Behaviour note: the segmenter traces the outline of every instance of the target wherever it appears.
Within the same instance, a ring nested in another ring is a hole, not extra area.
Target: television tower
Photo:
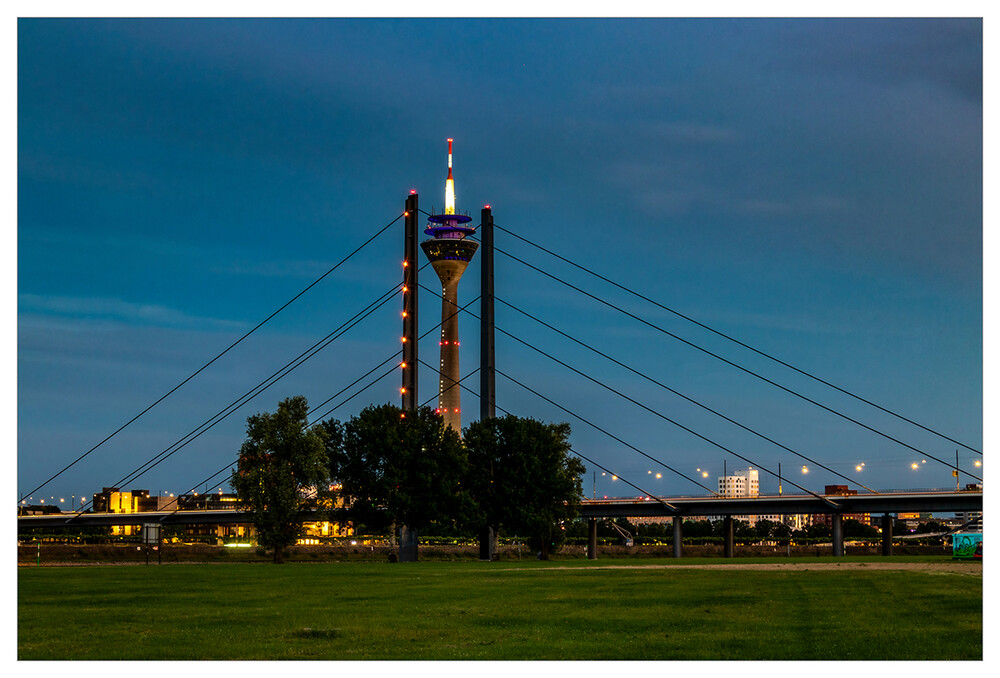
[[[429,223],[424,233],[433,237],[421,243],[421,247],[430,261],[442,284],[442,317],[440,341],[440,367],[438,411],[443,416],[445,424],[461,434],[461,388],[458,383],[460,378],[457,289],[461,277],[478,248],[478,242],[464,239],[476,230],[464,225],[471,221],[471,217],[456,213],[454,182],[452,171],[452,139],[448,138],[448,170],[444,214],[428,216]]]

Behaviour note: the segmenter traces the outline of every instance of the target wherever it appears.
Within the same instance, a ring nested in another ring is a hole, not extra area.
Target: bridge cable
[[[592,464],[603,471],[610,474],[624,483],[637,490],[645,496],[655,500],[662,504],[672,511],[677,511],[676,507],[669,504],[655,494],[647,491],[636,485],[630,482],[625,478],[608,468],[585,456],[570,446],[568,450],[589,464]],[[483,397],[464,384],[460,386],[479,399]],[[498,405],[494,406],[504,414],[513,416],[509,410],[506,410]],[[467,378],[479,371],[478,368],[458,381],[459,384]],[[427,367],[431,366],[424,363]],[[717,495],[719,493],[712,493]]]
[[[577,339],[546,322],[499,298],[493,297],[499,302],[524,315],[566,338],[622,367],[656,385],[760,438],[848,481],[853,482],[876,495],[880,493],[863,484],[840,473],[788,447],[749,427],[744,425],[651,377],[619,361],[607,354]],[[531,347],[543,355],[583,376],[587,376],[535,347]],[[601,382],[588,377],[587,378],[603,386]]]
[[[531,393],[607,435],[654,461],[684,478],[704,488],[716,496],[722,496],[717,492],[673,469],[656,459],[609,433],[595,424],[562,406],[498,369],[495,371]],[[693,434],[715,446],[777,477],[774,472],[731,450],[699,434],[692,432]],[[834,508],[839,508],[834,502],[806,488],[801,486],[786,478],[788,484],[800,489]]]
[[[63,468],[34,489],[23,494],[18,501],[22,501],[25,497],[36,492],[79,462],[142,416],[219,359],[269,321],[348,260],[377,238],[404,215],[400,214],[374,234],[358,247],[254,327],[150,405],[129,420],[105,438]]]
[[[148,460],[113,485],[117,487],[125,483],[133,482],[223,420],[278,381],[286,376],[320,351],[368,317],[391,299],[399,287],[394,285],[378,299],[357,313],[353,317],[275,372],[170,446]]]
[[[955,468],[955,466],[937,457],[910,445],[827,406],[731,361],[717,354],[680,337],[612,303],[600,298],[525,261],[498,248],[493,248],[498,252],[507,256],[538,272],[559,282],[574,290],[671,337],[679,341],[780,389],[872,432],[918,453],[922,456],[930,458],[950,468]],[[970,472],[959,469],[963,473],[982,482],[982,478]]]
[[[329,410],[324,416],[328,415],[380,381],[382,379],[395,371],[396,366],[393,366],[390,370],[378,376],[368,384]],[[238,464],[238,459],[229,463],[209,477],[192,487],[188,492],[193,492],[198,487]],[[390,360],[396,357],[400,352],[397,352],[377,366],[358,379],[349,386],[339,391],[341,393],[360,381]],[[310,428],[317,426],[319,422],[315,422],[307,427]],[[181,510],[178,502],[178,507],[174,510],[173,514]],[[177,503],[180,497],[178,496],[173,503]],[[168,506],[172,502],[168,502]]]
[[[163,461],[191,441],[233,413],[240,407],[259,395],[307,361],[391,300],[398,288],[394,286],[380,298],[358,313],[356,315],[275,372],[254,387],[172,446],[177,445],[203,427],[205,428],[161,459],[156,458],[171,449],[169,447],[132,473],[142,472],[135,476],[124,478],[113,486],[133,482],[141,475]]]
[[[494,324],[494,329],[506,335],[597,384],[672,424],[705,441],[775,476],[780,478],[776,473],[757,463],[658,412],[621,392],[578,370]],[[596,428],[609,435],[606,431],[539,394],[534,391],[530,391],[545,400]],[[691,479],[660,461],[633,447],[629,446],[641,454],[689,480]],[[532,390],[497,369],[496,371],[527,390]],[[819,498],[820,496],[807,489],[796,484],[789,479],[790,484]],[[711,490],[697,481],[692,481],[705,489]],[[469,311],[465,312],[477,319],[479,317]],[[831,504],[827,499],[822,500]],[[614,438],[624,444],[620,439]]]
[[[494,227],[518,239],[543,251],[552,256],[668,312],[687,321],[794,371],[888,414],[976,453],[982,455],[981,451],[875,403],[786,362],[778,358],[696,320],[678,311],[652,299],[626,286],[620,284],[588,268],[570,260],[530,240],[494,223]]]
[[[348,330],[352,328],[362,320],[372,313],[372,312],[386,303],[391,296],[391,295],[395,293],[399,286],[395,286],[384,294],[382,298],[374,302],[357,314],[350,320],[339,328],[330,334],[324,339],[327,341],[321,340],[312,346],[314,347],[304,352],[297,358],[286,365],[284,369],[286,368],[297,360],[299,360],[298,364],[295,365],[289,369],[282,375],[272,381],[264,387],[265,389],[274,383],[279,379],[286,375],[292,370],[299,366],[303,362],[330,343]],[[373,372],[382,367],[387,362],[395,358],[400,354],[400,351],[396,351],[391,355],[366,373],[347,386],[342,389],[338,392],[329,398],[318,405],[314,406],[310,409],[310,413],[315,411],[321,408],[332,400],[340,395],[345,391],[349,389],[368,376]],[[195,435],[189,440],[180,445],[176,450],[167,455],[167,457],[171,456],[175,452],[185,446],[210,428],[221,421],[221,417],[220,419],[211,424],[206,428]],[[348,400],[349,400],[355,397],[378,381],[383,378],[396,369],[396,365],[390,370],[377,378],[377,379],[360,391],[351,396]],[[166,459],[164,456],[163,459],[161,459],[151,466],[143,470],[140,474],[135,476],[127,482],[131,482],[138,477],[158,464]],[[325,413],[319,418],[321,420],[346,403],[348,401],[345,401],[335,406]],[[230,407],[237,406],[233,410],[223,416],[222,418],[224,418],[230,414],[232,414],[235,410],[237,408],[246,402],[240,403],[239,402],[242,398],[230,405]],[[423,338],[440,327],[443,322],[434,327],[433,327],[418,338],[418,340]],[[345,329],[332,339],[329,339],[333,334],[337,332],[351,321],[355,321],[350,326]],[[449,318],[455,315],[466,308],[464,306],[453,313]],[[470,301],[466,306],[470,305],[478,301],[479,297],[477,297]],[[255,397],[261,393],[263,389],[250,397]],[[135,474],[139,470],[144,468],[140,467],[132,473]],[[307,353],[311,353],[303,359],[302,356]],[[224,410],[230,408],[226,408],[215,416],[218,417]],[[266,379],[265,382],[261,382],[261,384],[258,384],[258,388],[267,381]],[[421,269],[429,265],[431,265],[427,262]],[[184,437],[192,436],[190,434],[195,432],[193,431]],[[244,398],[250,393],[255,389],[250,390],[252,391],[244,395]],[[183,438],[174,445],[176,445],[185,439]],[[279,372],[282,372],[280,370],[272,375],[272,377]],[[169,446],[164,452],[170,449]],[[199,430],[196,427],[195,431]],[[322,343],[322,346],[318,346]],[[206,426],[203,423],[202,426]],[[152,458],[156,460],[156,457]],[[319,348],[317,349],[317,345]],[[160,453],[161,455],[164,453]]]
[[[447,320],[466,309],[466,307],[478,301],[479,297],[477,297],[470,301],[464,306],[456,310],[449,316],[419,336],[417,338],[417,342],[423,339],[433,332],[440,328],[441,325]],[[346,388],[318,405],[310,408],[310,412],[320,408],[331,400],[335,398],[346,389]],[[391,359],[399,355],[401,351],[397,349],[397,351],[375,368],[367,373],[369,374],[383,365]],[[321,420],[330,414],[330,413],[344,404],[342,403],[318,418]],[[424,264],[424,265],[420,270],[431,264],[429,262]],[[354,382],[355,384],[366,376],[367,374]],[[392,368],[396,370],[396,367]],[[380,380],[383,377],[379,377]],[[350,386],[346,387],[350,389]]]

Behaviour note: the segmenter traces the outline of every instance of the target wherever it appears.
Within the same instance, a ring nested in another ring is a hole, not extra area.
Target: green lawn
[[[599,566],[637,562],[594,561],[471,563],[425,562],[416,563],[230,564],[18,568],[18,659],[28,659],[618,659],[641,660],[694,659],[973,659],[982,659],[982,577],[969,574],[863,570],[786,572],[678,569],[594,569]]]

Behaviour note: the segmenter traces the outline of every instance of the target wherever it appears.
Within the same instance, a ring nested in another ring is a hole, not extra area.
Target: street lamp
[[[810,471],[806,465],[803,465],[801,469],[801,473],[806,474]]]

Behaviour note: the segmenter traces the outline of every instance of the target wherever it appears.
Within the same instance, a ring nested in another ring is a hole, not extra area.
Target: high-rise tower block
[[[458,319],[458,282],[478,248],[478,243],[464,239],[476,230],[464,225],[471,221],[471,216],[458,214],[455,208],[455,195],[452,171],[452,139],[448,139],[449,146],[445,209],[444,214],[430,216],[425,233],[433,237],[421,243],[421,247],[430,261],[442,284],[442,319],[440,341],[440,368],[438,410],[443,416],[445,424],[461,433],[461,395],[459,381],[460,377]]]

